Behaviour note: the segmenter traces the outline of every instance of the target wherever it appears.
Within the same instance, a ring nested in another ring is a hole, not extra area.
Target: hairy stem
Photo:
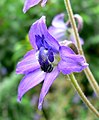
[[[81,89],[78,83],[77,82],[77,81],[74,75],[72,74],[69,75],[70,79],[70,80],[73,86],[78,93],[82,100],[93,113],[98,117],[99,117],[99,113],[90,102],[84,94]]]
[[[71,24],[71,25],[73,29],[76,42],[79,53],[79,54],[84,56],[86,62],[86,59],[84,55],[84,54],[80,41],[78,32],[74,18],[73,13],[70,2],[70,0],[64,0],[64,1],[68,14]],[[84,71],[89,81],[89,82],[91,85],[97,96],[99,97],[99,86],[94,77],[92,73],[89,68],[88,66]]]

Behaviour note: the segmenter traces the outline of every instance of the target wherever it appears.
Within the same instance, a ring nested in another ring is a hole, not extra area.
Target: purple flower
[[[23,8],[23,12],[26,13],[27,11],[28,10],[32,7],[38,4],[40,1],[41,3],[42,8],[44,5],[45,7],[45,3],[46,5],[47,0],[25,0],[25,3]],[[41,2],[41,1],[42,1],[43,2]]]
[[[37,85],[43,81],[44,81],[43,84],[42,89],[40,94],[38,108],[41,109],[44,98],[48,92],[50,87],[54,81],[58,76],[61,71],[64,74],[69,74],[73,72],[80,72],[89,65],[86,63],[85,62],[83,56],[75,54],[72,49],[67,46],[60,46],[57,40],[50,35],[45,24],[45,17],[43,16],[31,26],[29,33],[29,36],[30,42],[34,49],[27,52],[23,59],[19,62],[16,69],[16,73],[19,74],[25,74],[24,78],[21,81],[18,88],[18,101],[21,101],[22,96],[29,90]]]
[[[64,19],[64,14],[62,13],[57,15],[53,18],[52,22],[52,26],[49,27],[49,31],[51,35],[57,39],[58,41],[69,40],[73,42],[75,44],[76,43],[75,40],[73,32],[70,25],[70,21],[67,21],[65,24]],[[74,15],[75,20],[77,20],[78,24],[78,31],[80,31],[81,30],[83,25],[83,21],[81,16],[77,14]],[[82,38],[80,38],[81,42],[81,44],[84,44],[84,42]]]

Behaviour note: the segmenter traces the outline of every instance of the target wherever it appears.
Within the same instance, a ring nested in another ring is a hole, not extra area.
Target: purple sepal
[[[25,1],[23,9],[24,14],[25,13],[32,7],[38,4],[41,0],[25,0]],[[42,0],[41,5],[43,7],[44,7],[47,1],[48,0]]]
[[[39,68],[40,68],[39,62],[38,61],[36,57],[36,52],[34,50],[30,50],[32,51],[27,52],[23,59],[19,62],[18,63],[16,69],[16,73],[19,74],[26,74],[35,70]]]
[[[51,36],[47,29],[45,22],[45,16],[43,16],[33,24],[32,25],[29,32],[29,36],[30,42],[34,49],[38,50],[37,42],[38,44],[37,39],[37,35],[38,35],[40,40],[43,39],[42,35],[43,37],[44,35],[44,39],[45,43],[47,42],[50,47],[52,48],[54,52],[58,52],[59,50],[59,44],[55,38]],[[40,42],[39,45],[41,44]],[[48,45],[46,44],[44,44],[46,45]]]
[[[76,55],[71,48],[65,46],[61,46],[60,48],[60,52],[61,60],[58,65],[59,70],[64,74],[71,74],[73,72],[80,72],[88,66],[88,65],[85,61],[83,56],[81,55]]]
[[[32,88],[34,87],[44,80],[45,76],[46,73],[45,73],[39,69],[38,69],[33,72],[26,74],[25,76],[21,81],[18,87],[18,101],[21,101],[22,96],[28,91]]]
[[[54,69],[51,73],[47,73],[45,77],[45,78],[41,91],[39,99],[38,109],[41,110],[42,109],[42,105],[44,98],[48,92],[51,86],[54,81],[58,76],[59,75],[59,71],[57,67],[55,68]]]

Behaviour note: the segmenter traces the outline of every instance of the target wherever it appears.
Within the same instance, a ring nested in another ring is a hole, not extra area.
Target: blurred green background
[[[30,44],[27,36],[29,28],[31,24],[43,15],[47,15],[47,25],[50,26],[52,20],[55,15],[63,12],[66,13],[66,20],[68,20],[67,12],[65,10],[64,4],[63,0],[48,0],[45,8],[41,8],[40,4],[31,9],[24,15],[22,11],[24,0],[0,0],[0,120],[58,120],[99,120],[94,114],[90,112],[81,100],[70,83],[66,77],[62,75],[55,81],[46,97],[44,102],[42,111],[38,111],[37,106],[38,99],[40,91],[42,85],[41,84],[37,86],[25,94],[22,100],[21,104],[17,102],[17,91],[18,85],[22,77],[21,75],[16,75],[15,70],[17,62],[19,61],[26,52],[32,48]],[[83,18],[84,22],[84,26],[82,31],[80,32],[80,36],[84,39],[85,43],[83,47],[85,52],[86,57],[92,71],[99,84],[99,0],[71,0],[72,7],[74,12],[80,14]],[[75,75],[81,87],[85,94],[95,107],[99,110],[99,101],[96,97],[93,91],[88,82],[88,81],[83,72]]]

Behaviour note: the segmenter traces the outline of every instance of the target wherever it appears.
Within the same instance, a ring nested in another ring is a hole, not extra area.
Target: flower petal
[[[69,47],[67,46],[61,46],[59,49],[60,54],[61,58],[68,56],[70,54],[74,54],[75,55],[74,51]]]
[[[85,63],[85,61],[83,55],[76,55],[76,54],[70,47],[66,46],[61,46],[60,49],[60,53],[61,59],[66,61],[70,61],[74,62],[72,61],[74,58],[74,61],[81,62],[81,63]],[[69,59],[70,60],[68,60],[68,59]]]
[[[83,56],[81,55],[76,55],[72,50],[72,49],[66,46],[62,46],[60,49],[60,55],[62,59],[59,63],[58,66],[59,70],[64,74],[69,74],[73,72],[80,72],[89,65],[85,62],[85,61]]]
[[[44,98],[48,92],[50,87],[51,87],[52,84],[59,74],[58,68],[56,67],[51,73],[47,73],[45,77],[45,78],[42,89],[40,95],[39,100],[38,109],[42,110],[40,109],[42,109],[42,105]]]
[[[26,92],[32,88],[37,85],[44,80],[45,76],[46,73],[45,73],[39,69],[26,75],[21,81],[18,88],[18,101],[20,102],[22,97]]]
[[[83,27],[83,21],[82,17],[78,14],[75,14],[74,17],[76,21],[77,19],[78,25],[78,31],[80,31]]]
[[[51,25],[48,29],[50,33],[53,37],[59,41],[65,40],[66,38],[66,34],[65,36],[67,27],[64,21],[64,14],[62,13],[57,15],[53,18],[52,23],[52,27]]]
[[[28,9],[29,9],[34,6],[38,4],[41,0],[26,0],[23,8],[23,12],[26,13]]]
[[[26,13],[27,11],[28,10],[32,7],[38,4],[41,0],[26,0],[23,8],[23,12]],[[44,0],[41,2],[41,6],[44,7],[47,1],[48,0]]]
[[[80,72],[88,66],[88,65],[89,64],[85,63],[82,64],[74,60],[70,61],[69,60],[70,60],[72,59],[68,59],[68,61],[67,61],[61,60],[58,65],[59,70],[64,74],[71,74],[73,72]]]
[[[49,32],[56,40],[61,41],[66,39],[66,35],[65,34],[66,30],[62,28],[58,28],[57,26],[57,28],[53,26],[50,26],[48,29]]]
[[[16,71],[17,74],[25,74],[29,72],[33,71],[39,68],[40,68],[39,62],[38,61],[36,57],[36,52],[34,50],[30,50],[32,51],[27,52],[23,59],[24,60],[20,60],[22,61],[18,62],[17,66]]]
[[[29,32],[29,36],[30,42],[34,49],[37,49],[36,40],[35,36],[38,35],[42,37],[42,35],[43,35],[46,41],[49,45],[50,46],[54,49],[52,50],[58,51],[59,49],[59,42],[58,44],[57,40],[54,40],[56,39],[52,37],[48,31],[45,23],[45,16],[43,16],[33,24],[32,25]]]
[[[66,31],[66,25],[64,21],[64,13],[62,13],[57,15],[53,18],[52,25],[53,26],[57,28],[65,29]]]

